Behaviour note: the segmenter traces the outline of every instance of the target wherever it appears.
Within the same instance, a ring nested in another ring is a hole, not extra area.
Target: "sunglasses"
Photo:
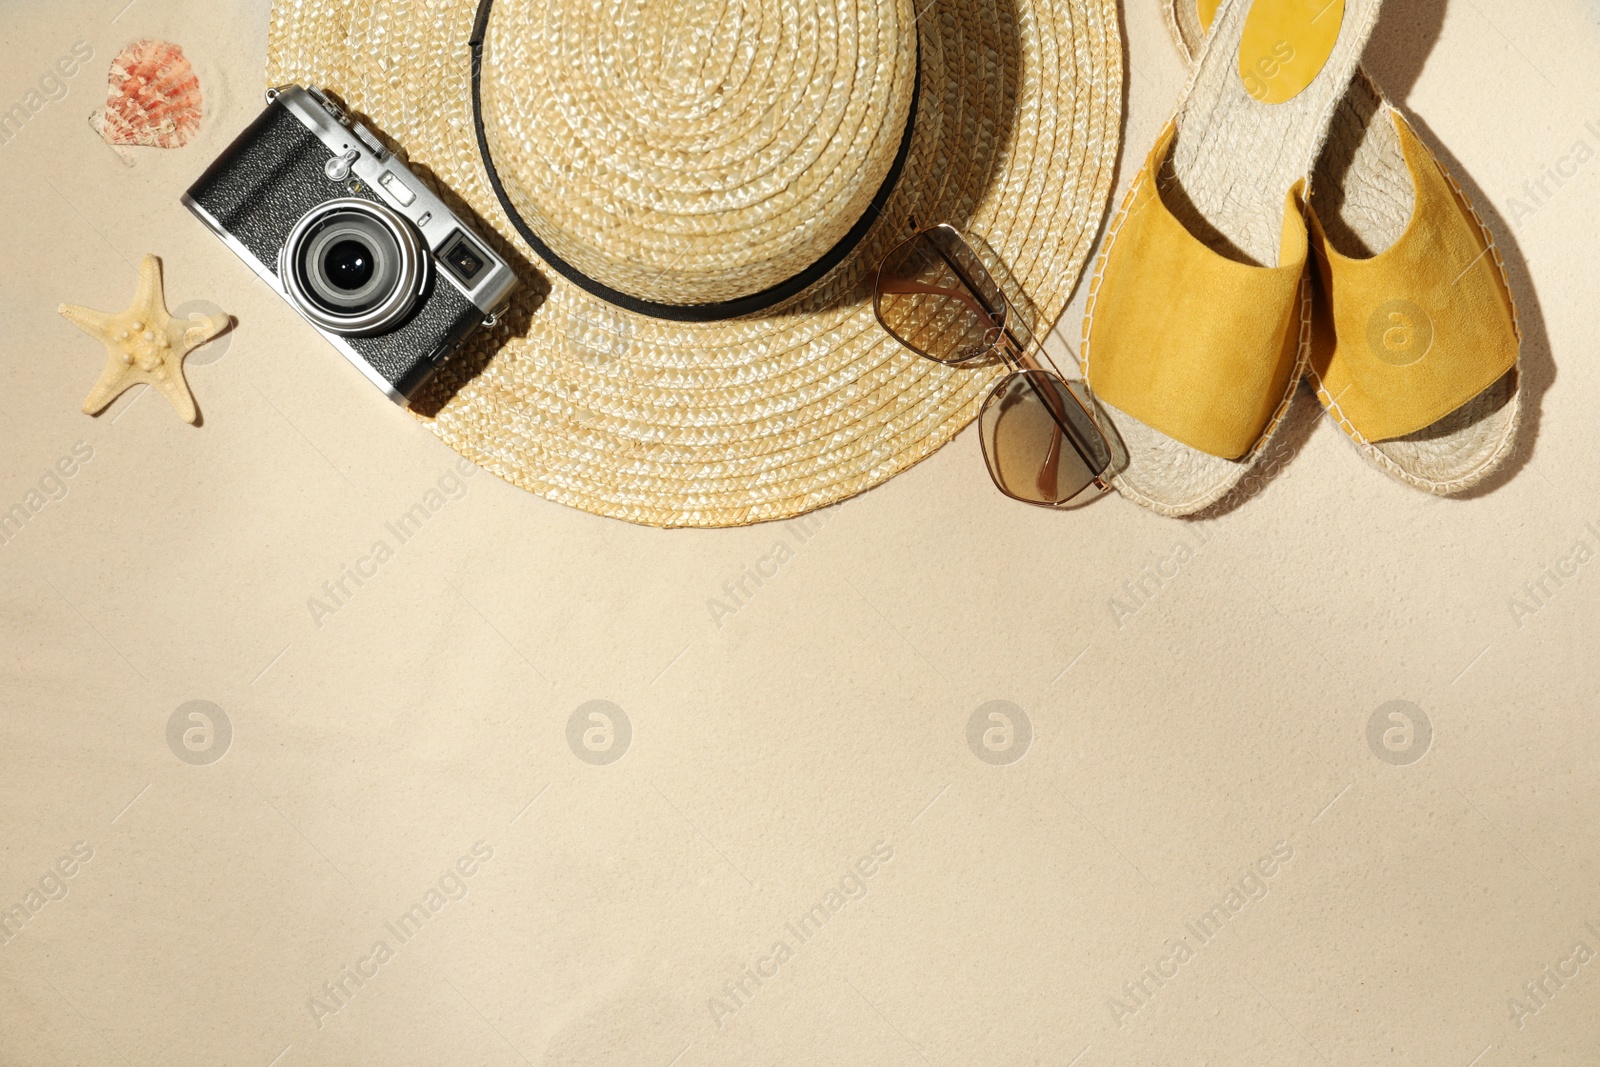
[[[946,365],[969,363],[997,353],[1012,370],[985,398],[979,414],[980,440],[990,475],[1002,494],[1041,507],[1066,505],[1092,487],[1103,493],[1111,487],[1103,478],[1112,461],[1111,446],[1090,412],[1092,403],[1081,382],[1068,382],[1052,369],[1042,368],[1016,336],[1011,304],[965,237],[951,225],[941,224],[919,232],[890,251],[879,266],[874,287],[874,311],[880,325],[902,345],[924,357]]]

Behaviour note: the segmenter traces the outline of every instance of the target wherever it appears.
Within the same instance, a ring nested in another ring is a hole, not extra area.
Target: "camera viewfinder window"
[[[483,271],[486,264],[486,256],[480,251],[463,235],[459,233],[448,241],[441,255],[451,270],[463,283],[471,285]]]

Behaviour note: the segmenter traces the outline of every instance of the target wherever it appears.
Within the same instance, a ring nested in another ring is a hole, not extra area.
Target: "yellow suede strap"
[[[1154,183],[1177,131],[1170,123],[1136,178],[1110,235],[1092,286],[1087,307],[1083,356],[1089,385],[1101,399],[1167,435],[1202,452],[1233,460],[1255,447],[1292,384],[1302,337],[1305,264],[1308,246],[1299,181],[1286,196],[1278,267],[1251,266],[1220,256],[1187,231],[1165,206]]]
[[[1332,248],[1313,213],[1312,222],[1320,279],[1329,305],[1334,336],[1330,343],[1321,325],[1311,361],[1324,405],[1366,441],[1379,441],[1409,434],[1433,424],[1479,394],[1515,365],[1520,347],[1515,312],[1496,249],[1471,207],[1402,117],[1391,109],[1416,194],[1413,218],[1394,246],[1371,258],[1351,259]]]

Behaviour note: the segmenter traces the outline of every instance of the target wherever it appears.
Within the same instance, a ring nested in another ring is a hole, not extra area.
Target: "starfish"
[[[194,425],[198,420],[197,409],[183,375],[182,362],[189,352],[227,330],[233,322],[229,316],[193,315],[181,322],[171,319],[163,297],[160,259],[147,253],[141,262],[139,286],[131,307],[120,313],[105,313],[78,306],[63,304],[57,309],[64,318],[104,343],[108,354],[106,366],[81,408],[85,414],[97,414],[134,384],[149,384],[162,392],[185,421]]]

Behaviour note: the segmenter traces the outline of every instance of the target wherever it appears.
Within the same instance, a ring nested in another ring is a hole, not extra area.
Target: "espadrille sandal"
[[[1519,328],[1505,267],[1491,234],[1467,198],[1365,71],[1357,71],[1332,123],[1328,142],[1313,174],[1310,208],[1318,277],[1310,375],[1327,414],[1372,465],[1405,484],[1437,494],[1460,493],[1486,478],[1512,453],[1520,417]],[[1170,23],[1181,50],[1198,55],[1216,6],[1214,0],[1169,0]]]
[[[1280,424],[1309,359],[1312,324],[1304,193],[1338,103],[1344,97],[1382,3],[1376,0],[1223,0],[1176,116],[1161,135],[1111,225],[1088,293],[1082,353],[1085,375],[1128,449],[1128,464],[1113,480],[1121,494],[1164,515],[1191,515],[1220,499],[1246,474]]]

